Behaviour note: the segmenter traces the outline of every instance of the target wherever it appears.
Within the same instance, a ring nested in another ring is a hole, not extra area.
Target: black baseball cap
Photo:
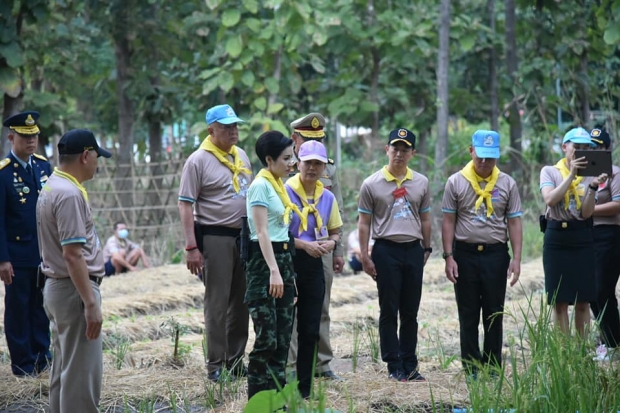
[[[611,142],[609,133],[604,129],[594,128],[590,133],[591,141],[598,145],[602,145],[603,147],[608,148],[611,146]]]
[[[79,154],[87,150],[93,150],[97,152],[98,157],[102,156],[106,158],[111,158],[112,154],[99,146],[94,135],[90,130],[84,129],[73,129],[64,134],[57,145],[59,154],[62,155]]]
[[[416,136],[412,132],[407,129],[403,128],[398,128],[400,129],[395,129],[390,132],[388,141],[388,145],[392,145],[398,142],[403,142],[407,145],[415,149]]]

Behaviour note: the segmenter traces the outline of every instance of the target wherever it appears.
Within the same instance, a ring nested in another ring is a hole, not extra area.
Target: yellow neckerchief
[[[262,177],[266,179],[273,187],[285,208],[284,215],[283,219],[285,224],[288,225],[290,221],[290,211],[294,211],[300,218],[303,226],[307,227],[306,219],[303,215],[296,204],[291,201],[285,188],[281,178],[274,178],[271,172],[265,169],[261,169],[255,177]]]
[[[56,166],[54,169],[54,174],[69,181],[79,189],[87,203],[89,201],[87,192],[85,188],[71,175],[58,169]]]
[[[315,217],[317,228],[320,230],[323,226],[323,222],[319,212],[316,207],[323,193],[324,187],[321,181],[317,180],[316,183],[313,198],[313,204],[308,203],[306,194],[300,178],[300,172],[287,180],[287,184],[301,200],[303,207],[301,212],[303,217],[301,220],[302,222],[299,228],[299,234],[307,230],[308,214],[313,213]]]
[[[402,184],[405,180],[412,180],[413,178],[413,171],[409,168],[407,166],[407,172],[402,180],[400,180],[392,175],[389,171],[387,165],[383,167],[381,171],[385,179],[389,182],[394,181],[396,182],[397,188],[400,188]]]
[[[495,166],[490,176],[485,179],[476,174],[473,161],[470,161],[461,171],[461,173],[471,185],[476,194],[479,196],[475,204],[474,212],[476,213],[484,200],[487,207],[487,218],[493,214],[494,210],[492,204],[492,198],[491,193],[497,182],[500,172],[500,170]],[[487,184],[484,190],[482,190],[479,183],[486,180]]]
[[[565,210],[568,210],[569,204],[570,194],[572,194],[575,200],[577,209],[580,210],[581,208],[581,201],[577,190],[577,186],[582,182],[583,178],[582,176],[576,176],[571,183],[569,188],[566,192],[564,196]],[[570,175],[570,171],[567,167],[565,158],[563,158],[554,165],[555,168],[559,170],[564,180]]]
[[[236,193],[239,193],[240,189],[238,175],[243,172],[249,175],[253,172],[246,168],[242,160],[238,155],[238,149],[234,144],[228,153],[215,146],[211,141],[211,137],[210,135],[200,144],[200,149],[210,152],[224,165],[228,167],[233,173],[233,187]],[[227,154],[233,156],[234,160],[234,164],[227,158]]]

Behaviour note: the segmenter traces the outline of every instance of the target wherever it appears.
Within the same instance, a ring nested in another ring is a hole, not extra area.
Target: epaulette
[[[33,153],[33,157],[34,156],[39,159],[44,161],[48,161],[49,160],[45,157],[36,153]]]
[[[11,163],[11,160],[9,158],[5,158],[0,161],[0,170],[1,170]]]
[[[332,164],[331,165],[335,164],[335,161],[333,159],[329,158],[328,159],[328,164]]]

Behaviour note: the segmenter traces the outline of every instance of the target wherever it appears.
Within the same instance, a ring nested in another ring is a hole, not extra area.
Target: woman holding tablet
[[[579,170],[585,168],[587,162],[584,157],[575,159],[575,150],[592,148],[590,134],[583,128],[573,128],[563,138],[562,147],[565,157],[554,165],[542,167],[540,178],[540,188],[546,207],[546,229],[544,234],[543,261],[548,304],[553,305],[554,322],[561,331],[568,335],[570,331],[568,312],[568,305],[575,304],[575,326],[578,334],[583,338],[590,319],[589,302],[596,299],[595,280],[595,251],[592,234],[592,216],[595,206],[595,198],[599,185],[607,181],[607,173],[596,177],[579,177]]]

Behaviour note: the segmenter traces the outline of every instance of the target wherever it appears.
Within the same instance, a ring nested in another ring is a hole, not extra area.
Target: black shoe
[[[212,381],[215,382],[219,382],[221,378],[222,374],[222,369],[218,369],[210,373],[208,373],[207,378]]]
[[[344,379],[336,374],[332,371],[330,370],[326,370],[328,371],[321,372],[317,372],[315,373],[315,377],[329,379],[329,380],[340,381],[344,381]]]
[[[406,374],[402,371],[401,370],[397,370],[389,374],[388,378],[399,382],[407,382],[408,378]]]
[[[408,381],[419,382],[425,382],[426,380],[424,376],[420,374],[418,370],[415,370],[407,375],[407,379]]]

